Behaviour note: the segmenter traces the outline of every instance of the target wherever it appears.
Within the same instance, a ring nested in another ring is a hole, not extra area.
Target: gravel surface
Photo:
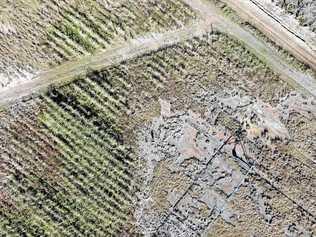
[[[303,26],[307,26],[310,27],[313,32],[316,32],[316,1],[314,0],[271,0],[277,5],[284,9],[289,13],[294,15],[300,22]]]

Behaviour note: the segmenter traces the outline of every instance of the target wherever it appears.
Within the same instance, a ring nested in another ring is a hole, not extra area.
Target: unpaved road
[[[243,17],[256,27],[277,44],[281,46],[292,53],[296,57],[316,71],[316,45],[316,41],[315,34],[306,32],[303,35],[303,32],[297,32],[300,30],[290,25],[281,18],[274,14],[266,8],[263,3],[267,1],[249,0],[224,0],[225,3],[237,12]]]
[[[81,75],[83,75],[89,70],[99,70],[103,68],[123,61],[132,58],[139,56],[147,52],[153,51],[166,46],[174,44],[183,40],[189,39],[193,37],[202,35],[210,29],[211,25],[204,22],[196,23],[176,31],[159,34],[151,34],[135,39],[129,41],[123,45],[120,45],[108,50],[99,53],[92,56],[83,57],[77,61],[69,62],[63,64],[39,75],[33,79],[11,87],[7,87],[0,90],[0,108],[9,105],[22,98],[39,93],[46,90],[51,84],[64,84]]]
[[[16,85],[14,87],[4,88],[0,90],[0,109],[20,99],[45,90],[50,84],[63,84],[78,76],[82,75],[89,69],[94,70],[98,70],[111,65],[143,54],[160,48],[166,46],[174,44],[180,41],[204,34],[206,32],[211,30],[211,25],[220,30],[240,40],[251,50],[263,60],[276,72],[285,80],[302,91],[316,97],[316,83],[314,79],[302,73],[297,71],[291,66],[283,62],[280,56],[276,55],[274,51],[265,44],[238,25],[225,18],[217,8],[210,2],[202,0],[183,0],[201,15],[204,20],[176,31],[161,34],[149,35],[130,41],[125,44],[92,56],[85,57],[73,62],[66,63],[49,71],[44,72],[33,79],[22,84]]]
[[[298,71],[288,64],[273,50],[265,43],[245,30],[237,24],[232,22],[221,14],[221,13],[209,0],[182,0],[199,12],[202,17],[208,22],[212,22],[218,29],[243,42],[247,47],[272,68],[276,73],[280,74],[281,78],[289,83],[294,87],[298,89],[302,92],[307,93],[315,97],[316,97],[316,79],[310,76]],[[306,53],[305,47],[301,48],[296,42],[289,40],[285,34],[282,34],[277,37],[283,37],[282,41],[290,42],[293,48],[294,48],[303,55],[307,57],[311,57],[311,62],[313,62],[316,66],[316,56],[315,52],[312,54]],[[235,1],[235,4],[242,2],[247,2],[242,0],[243,1]]]

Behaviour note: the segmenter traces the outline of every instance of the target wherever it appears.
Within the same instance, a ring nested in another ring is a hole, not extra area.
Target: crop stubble
[[[135,190],[142,191],[134,171],[138,161],[137,143],[134,132],[159,114],[158,97],[174,98],[174,109],[181,110],[190,108],[198,110],[205,107],[204,103],[191,101],[198,93],[212,87],[214,91],[228,91],[235,89],[244,96],[258,97],[266,103],[277,106],[280,98],[285,97],[292,89],[284,83],[261,62],[237,42],[224,35],[214,32],[214,33],[159,50],[88,75],[60,88],[51,88],[48,94],[34,101],[12,107],[8,112],[4,112],[1,126],[2,176],[4,181],[1,187],[2,234],[16,235],[21,233],[49,235],[54,234],[63,236],[92,234],[99,235],[116,235],[122,231],[122,226],[130,229],[131,211],[135,202]],[[269,182],[266,195],[274,197],[274,193],[269,190],[277,187],[278,196],[288,192],[287,183],[283,183],[283,174],[278,172],[284,161],[278,161],[278,154],[273,161],[281,164],[272,164],[265,157],[270,157],[271,148],[266,148],[268,153],[258,156],[259,169],[276,182],[272,188]],[[311,188],[307,182],[304,186],[290,182],[293,187],[289,195],[296,202],[302,194],[308,199],[310,192],[305,192]],[[303,204],[302,215],[307,216],[306,226],[312,225],[314,219],[303,211],[310,209],[308,202]],[[299,162],[295,167],[298,173],[307,172],[307,178],[311,175]],[[286,125],[290,130],[294,122],[290,117]],[[287,219],[288,212],[275,207]],[[249,141],[254,150],[258,149],[256,143]],[[304,116],[299,116],[295,122],[304,120]],[[307,153],[313,154],[312,145]],[[225,121],[219,123],[224,126],[228,126]],[[163,187],[157,186],[158,190],[163,191]],[[249,183],[257,188],[254,181]],[[295,217],[292,222],[300,222]],[[305,123],[309,124],[311,120],[307,119]],[[308,135],[314,131],[305,131]],[[297,204],[290,201],[296,208]]]

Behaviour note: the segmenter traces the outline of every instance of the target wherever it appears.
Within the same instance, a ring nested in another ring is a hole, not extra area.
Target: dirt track
[[[292,27],[279,17],[267,9],[259,1],[255,0],[236,0],[225,0],[224,2],[228,4],[232,8],[248,20],[255,26],[276,43],[292,53],[292,54],[315,70],[316,70],[316,53],[315,44],[315,39],[312,38],[314,35],[301,34],[296,31],[300,30]]]
[[[276,72],[280,74],[283,79],[304,92],[316,97],[316,83],[314,79],[302,73],[297,71],[291,66],[283,62],[281,58],[265,44],[233,22],[224,17],[214,5],[209,2],[201,0],[183,0],[201,15],[204,21],[195,24],[173,32],[168,32],[163,34],[151,35],[137,39],[107,51],[91,56],[83,58],[77,61],[63,64],[63,65],[41,74],[32,80],[15,86],[10,88],[5,88],[0,91],[0,106],[6,106],[19,99],[44,90],[51,84],[62,84],[73,79],[75,77],[84,74],[88,69],[97,70],[130,58],[141,55],[147,52],[155,50],[204,33],[211,30],[211,25],[215,28],[228,34],[240,40],[259,57],[264,61]],[[304,55],[305,51],[298,48],[296,49]],[[284,34],[282,37],[286,37]]]
[[[195,24],[174,32],[169,32],[162,34],[152,34],[129,41],[126,44],[117,46],[110,50],[90,56],[84,57],[77,61],[68,62],[51,70],[42,73],[31,80],[18,85],[0,90],[0,111],[2,106],[5,106],[10,104],[17,100],[35,93],[35,94],[45,90],[49,85],[56,84],[63,84],[74,79],[74,78],[83,74],[88,70],[98,70],[130,58],[136,57],[145,53],[156,50],[162,47],[174,44],[180,41],[204,34],[210,28],[210,24]]]
[[[260,58],[264,61],[276,72],[280,74],[281,78],[289,83],[293,86],[303,90],[306,94],[306,92],[316,97],[316,83],[315,79],[310,76],[296,70],[293,67],[286,63],[284,61],[279,55],[263,42],[248,32],[243,29],[237,24],[230,21],[226,18],[222,16],[218,9],[210,2],[206,0],[184,0],[186,3],[196,10],[203,16],[206,21],[213,21],[216,26],[222,31],[229,35],[234,37],[241,41]],[[303,55],[307,56],[311,58],[311,62],[316,63],[316,54],[306,53],[306,48],[301,48],[295,41],[291,41],[293,45],[291,46]],[[288,42],[287,36],[283,34],[278,37],[283,37],[282,40]],[[235,4],[239,3],[240,1],[236,1]],[[313,57],[315,59],[313,62]]]

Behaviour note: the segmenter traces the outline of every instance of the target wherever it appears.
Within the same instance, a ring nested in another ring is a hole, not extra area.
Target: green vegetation
[[[86,37],[83,37],[78,27],[73,26],[69,24],[66,24],[61,27],[61,31],[68,37],[72,40],[79,44],[79,45],[83,46],[85,50],[91,53],[93,53],[94,52],[96,48],[92,45]]]
[[[271,40],[266,36],[259,30],[249,22],[246,21],[239,16],[238,13],[231,8],[225,3],[220,0],[216,0],[215,5],[223,12],[225,16],[229,17],[232,21],[236,22],[246,30],[253,34],[264,42],[268,44],[271,48],[278,52],[283,59],[292,66],[299,70],[309,74],[316,78],[316,72],[315,72],[307,65],[300,61],[296,58],[288,51],[284,49]]]
[[[243,26],[249,31],[260,39],[261,39],[265,42],[272,48],[278,52],[287,63],[288,63],[296,69],[309,74],[315,77],[316,79],[316,72],[312,70],[309,66],[300,61],[296,58],[288,51],[284,49],[276,44],[255,27],[252,25],[248,23],[244,23]]]
[[[158,50],[97,72],[91,72],[84,77],[78,78],[70,84],[56,88],[52,87],[41,99],[38,114],[29,113],[18,118],[9,126],[0,128],[0,136],[8,139],[3,148],[0,147],[5,162],[11,164],[6,170],[9,174],[8,183],[1,196],[6,195],[6,199],[0,199],[1,225],[0,235],[9,236],[20,236],[24,234],[30,236],[117,236],[130,221],[131,209],[136,187],[134,171],[135,167],[134,151],[132,146],[135,128],[149,118],[146,113],[157,108],[152,106],[167,90],[169,97],[198,92],[205,79],[205,86],[210,86],[216,82],[219,89],[222,84],[234,86],[238,84],[240,75],[256,82],[256,86],[266,92],[265,83],[270,82],[273,75],[264,64],[248,51],[238,42],[221,33],[216,32],[210,34]],[[268,80],[256,80],[263,74],[267,75]],[[195,83],[197,79],[200,83]]]
[[[124,145],[122,140],[121,125],[117,122],[125,109],[124,98],[120,93],[114,95],[109,91],[106,80],[96,83],[88,77],[58,89],[52,87],[47,95],[42,98],[42,111],[39,118],[40,133],[34,131],[34,136],[42,139],[40,144],[33,143],[31,136],[23,137],[24,141],[18,141],[13,133],[11,141],[15,146],[14,157],[25,157],[24,162],[29,163],[28,168],[13,170],[14,175],[9,186],[15,208],[8,206],[1,208],[3,218],[0,222],[3,227],[2,233],[26,233],[33,236],[85,236],[89,235],[98,236],[114,236],[126,222],[131,201],[132,177],[133,162],[129,148]],[[45,162],[54,161],[56,169],[56,176],[50,177],[40,170],[50,167]],[[41,147],[44,143],[55,151],[53,153],[46,150],[42,154]],[[47,160],[39,161],[32,153],[41,155]],[[20,126],[11,129],[21,130]]]
[[[60,6],[61,10],[59,14],[61,15],[60,20],[49,27],[46,41],[47,51],[53,51],[60,59],[59,63],[77,56],[94,53],[96,49],[105,49],[114,44],[146,34],[148,32],[162,32],[168,30],[174,29],[187,24],[195,18],[195,13],[187,6],[178,0],[169,0],[162,2],[154,2],[148,1],[137,3],[139,2],[127,1],[117,5],[114,0],[106,3],[91,1],[84,3],[77,1],[72,5]]]
[[[224,14],[226,16],[232,20],[232,21],[237,23],[241,25],[242,24],[246,21],[242,19],[235,10],[234,10],[225,3],[220,0],[215,0],[214,2],[215,6],[219,8]],[[208,0],[210,1],[212,0]]]

